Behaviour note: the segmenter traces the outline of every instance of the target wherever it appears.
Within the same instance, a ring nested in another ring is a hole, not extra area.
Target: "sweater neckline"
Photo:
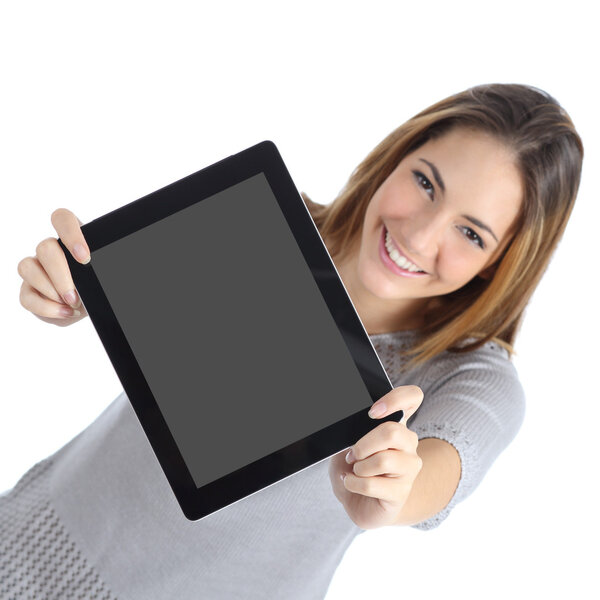
[[[372,339],[399,338],[407,338],[414,337],[418,334],[418,330],[410,329],[412,330],[403,330],[392,332],[388,332],[376,334],[368,335]]]

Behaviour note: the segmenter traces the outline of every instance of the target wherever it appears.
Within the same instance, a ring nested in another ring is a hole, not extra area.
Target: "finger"
[[[75,214],[64,208],[59,208],[52,213],[51,217],[51,221],[59,237],[77,261],[83,264],[87,264],[90,260],[90,251],[81,229],[82,224]]]
[[[60,303],[64,302],[52,284],[46,272],[40,263],[37,257],[27,257],[20,261],[17,267],[18,272],[25,282],[44,296],[56,302]]]
[[[79,317],[81,312],[63,304],[55,302],[42,296],[25,281],[22,284],[19,298],[22,306],[37,316],[55,319],[63,319],[75,316]]]
[[[75,307],[79,306],[79,299],[77,295],[65,254],[55,238],[48,238],[39,243],[36,249],[36,256],[41,266],[46,273],[51,283],[65,303]]]
[[[349,472],[343,480],[343,485],[348,491],[365,496],[372,497],[387,502],[392,506],[402,506],[411,490],[413,481],[410,477],[401,476],[399,477],[387,477],[383,476],[366,478],[357,476]]]
[[[389,449],[396,450],[405,450],[411,452],[415,452],[418,445],[418,435],[414,432],[406,428],[405,424],[392,421],[387,421],[379,425],[374,429],[369,432],[351,447],[346,457],[346,461],[350,464],[363,460],[375,454]]]
[[[369,412],[369,416],[373,418],[379,419],[391,414],[400,410],[404,412],[402,422],[405,424],[421,405],[424,396],[422,390],[418,386],[412,385],[400,386],[393,389],[373,404]]]
[[[401,476],[419,471],[423,462],[416,452],[392,449],[375,453],[375,454],[365,459],[354,463],[352,467],[352,472],[359,477],[373,477],[377,476],[396,477]]]

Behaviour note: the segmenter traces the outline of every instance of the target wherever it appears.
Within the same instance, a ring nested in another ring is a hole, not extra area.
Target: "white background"
[[[367,532],[350,547],[331,585],[327,599],[422,597],[426,598],[589,597],[597,583],[594,573],[598,534],[597,449],[599,332],[596,246],[599,212],[594,167],[598,167],[597,58],[600,54],[594,16],[582,3],[352,2],[54,2],[4,2],[0,11],[1,108],[0,137],[2,376],[0,399],[0,491],[12,487],[23,472],[75,436],[111,402],[122,388],[88,319],[64,329],[41,322],[20,306],[17,265],[46,236],[56,236],[48,217],[56,207],[69,207],[84,223],[263,139],[275,140],[298,187],[320,203],[330,203],[363,156],[391,130],[429,104],[472,85],[490,82],[530,83],[548,91],[568,110],[583,139],[586,153],[580,195],[565,237],[528,310],[518,343],[516,363],[528,398],[527,418],[516,440],[497,461],[482,484],[436,531],[422,532],[409,528],[388,528]],[[164,313],[178,310],[176,288]]]

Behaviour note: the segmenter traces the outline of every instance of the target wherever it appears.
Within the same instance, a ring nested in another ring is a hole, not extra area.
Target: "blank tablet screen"
[[[258,174],[119,240],[92,252],[92,265],[196,485],[200,487],[372,405],[372,399],[263,173]]]

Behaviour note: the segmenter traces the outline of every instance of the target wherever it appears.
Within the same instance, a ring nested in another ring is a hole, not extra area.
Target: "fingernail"
[[[76,307],[77,303],[77,296],[75,292],[75,290],[69,290],[64,294],[64,298],[67,303],[74,308]]]
[[[346,473],[342,473],[340,476],[340,477],[342,481],[343,482],[344,482],[346,475]]]
[[[355,460],[352,450],[350,450],[347,454],[345,458],[346,462],[350,464],[351,463]]]
[[[382,416],[386,411],[386,407],[385,403],[379,402],[375,403],[369,411],[368,414],[371,418],[376,418]]]
[[[81,315],[80,311],[71,308],[66,306],[63,306],[59,308],[59,314],[64,317],[77,317]]]
[[[75,256],[78,260],[84,264],[87,264],[90,260],[91,257],[88,254],[84,246],[80,243],[76,243],[73,248],[73,252]]]

